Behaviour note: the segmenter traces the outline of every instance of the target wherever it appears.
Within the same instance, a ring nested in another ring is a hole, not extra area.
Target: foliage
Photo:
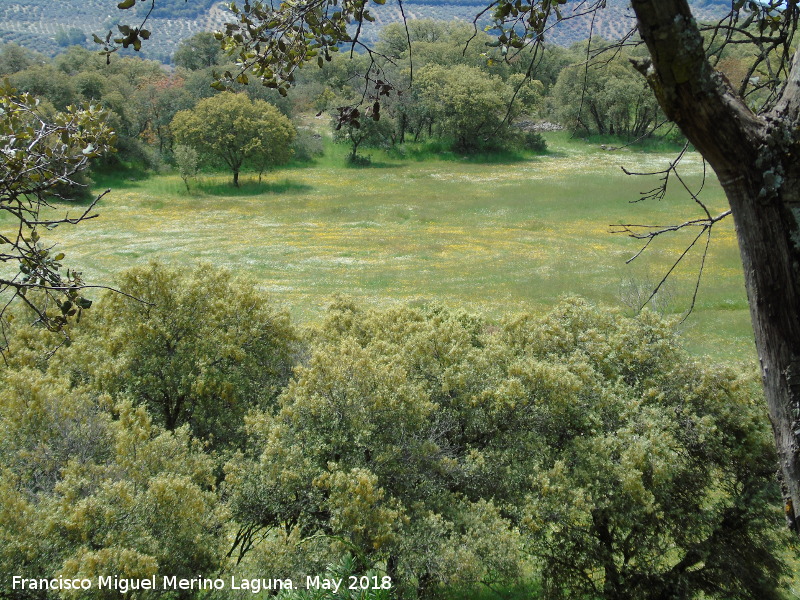
[[[301,367],[281,398],[281,408],[276,414],[262,413],[248,423],[254,443],[252,459],[233,461],[227,468],[227,483],[235,516],[245,526],[298,528],[301,536],[327,535],[339,550],[352,552],[363,571],[384,560],[395,582],[423,590],[446,579],[512,576],[519,569],[518,536],[492,503],[482,500],[473,502],[450,489],[460,470],[453,448],[441,445],[452,424],[441,414],[429,390],[438,388],[436,380],[408,370],[418,359],[431,361],[432,375],[439,372],[439,356],[427,354],[434,342],[453,350],[448,361],[456,361],[470,351],[471,334],[459,315],[427,315],[405,310],[387,314],[355,314],[350,306],[339,304],[321,330],[316,332],[309,365]]]
[[[363,116],[356,114],[352,120],[334,125],[334,141],[350,144],[350,153],[347,160],[349,165],[358,166],[359,159],[364,160],[364,158],[358,156],[358,148],[365,146],[375,146],[387,145],[390,134],[391,126],[386,119],[377,119],[374,114],[364,114]]]
[[[184,428],[171,434],[153,426],[145,411],[124,402],[112,406],[108,397],[69,388],[63,378],[43,377],[40,372],[26,370],[1,372],[0,403],[0,448],[3,458],[0,469],[0,577],[4,582],[0,597],[43,598],[40,592],[7,591],[12,575],[35,578],[112,576],[145,578],[158,572],[181,574],[188,578],[213,567],[221,560],[220,534],[225,512],[213,490],[213,463]],[[66,593],[65,597],[112,597],[118,590]]]
[[[5,332],[5,308],[16,299],[26,304],[34,311],[39,322],[49,330],[59,330],[67,324],[68,320],[90,306],[92,302],[84,296],[84,286],[80,273],[71,269],[63,270],[64,253],[58,252],[41,237],[41,231],[62,224],[76,224],[89,217],[93,204],[77,217],[52,217],[52,202],[66,186],[74,185],[91,160],[109,150],[116,137],[105,121],[105,113],[98,107],[90,105],[48,115],[31,95],[17,93],[13,88],[2,86],[0,90],[0,147],[4,155],[0,175],[0,212],[12,222],[11,230],[0,234],[0,241],[4,248],[0,261],[7,269],[0,281],[0,293],[4,307],[0,312]],[[28,294],[33,290],[43,291],[40,295]]]
[[[87,37],[85,33],[82,29],[75,27],[70,27],[68,30],[60,29],[56,32],[55,39],[56,42],[59,46],[66,47],[74,45],[83,45],[87,42]]]
[[[199,156],[196,150],[187,146],[179,145],[174,148],[174,156],[176,165],[180,176],[186,186],[187,192],[190,192],[189,183],[189,179],[195,178],[199,171]]]
[[[365,572],[359,572],[357,562],[349,555],[345,555],[337,563],[328,563],[325,567],[322,577],[329,580],[340,580],[344,582],[343,589],[338,592],[322,589],[301,590],[283,595],[286,600],[389,600],[393,597],[390,587],[381,588],[383,572],[378,570],[372,570]],[[368,589],[349,588],[351,577],[361,578],[366,577],[370,583]]]
[[[187,423],[194,435],[218,447],[233,447],[239,442],[242,417],[252,408],[270,406],[288,378],[291,367],[295,335],[286,314],[275,309],[255,289],[235,280],[230,273],[207,266],[181,271],[152,263],[123,273],[119,277],[119,289],[137,299],[112,294],[104,299],[91,322],[80,333],[69,352],[76,359],[67,361],[72,380],[88,382],[93,389],[144,404],[159,424],[171,431]]]
[[[51,65],[47,64],[33,66],[12,75],[9,79],[13,88],[27,94],[47,99],[59,110],[64,110],[76,101],[75,91],[68,76]]]
[[[611,61],[604,60],[586,65],[571,66],[562,70],[554,87],[551,100],[561,123],[573,131],[617,135],[630,139],[635,139],[646,135],[663,116],[652,93],[646,83],[630,64],[628,53],[621,53]]]
[[[539,133],[531,131],[526,131],[521,136],[521,144],[523,148],[537,152],[545,152],[547,149],[547,143],[544,137]]]
[[[200,32],[182,41],[178,46],[173,56],[173,62],[177,67],[181,67],[189,70],[196,70],[213,66],[218,64],[222,54],[219,42],[215,38],[213,34],[208,32]]]
[[[558,307],[545,325],[518,320],[507,328],[510,344],[526,349],[523,364],[544,359],[568,366],[573,376],[561,375],[558,385],[570,388],[569,401],[531,408],[547,426],[537,429],[545,448],[520,524],[529,537],[530,549],[545,562],[543,574],[548,597],[575,597],[581,594],[606,598],[695,598],[699,591],[717,598],[776,598],[782,567],[773,552],[784,540],[778,534],[782,517],[773,507],[779,492],[773,480],[775,457],[756,381],[726,369],[703,367],[677,353],[664,322],[649,313],[627,323],[577,304]],[[543,372],[537,368],[535,377],[520,370],[510,400],[515,411],[526,410],[521,399],[543,389]]]
[[[168,77],[160,73],[158,76],[145,78],[137,85],[133,95],[133,106],[127,103],[117,109],[120,114],[130,114],[131,128],[137,130],[145,141],[152,143],[157,143],[158,151],[165,152],[172,148],[173,138],[171,127],[171,122],[178,111],[190,109],[194,105],[196,100],[192,97],[186,81],[180,76]]]
[[[487,147],[501,147],[510,133],[510,103],[515,90],[513,86],[476,68],[463,65],[447,66],[428,65],[419,71],[416,82],[421,99],[425,102],[436,125],[443,135],[455,139],[455,149],[462,151],[476,150]],[[519,85],[523,87],[523,97],[518,100],[523,105],[530,106],[535,96],[532,85],[520,80]]]
[[[439,587],[475,583],[509,585],[523,577],[528,552],[542,562],[544,581],[550,595],[590,593],[602,598],[643,597],[654,588],[687,600],[701,591],[718,598],[774,598],[783,567],[773,554],[779,543],[780,515],[770,508],[778,492],[771,476],[775,458],[754,385],[730,371],[701,367],[677,349],[670,325],[648,312],[631,320],[570,300],[543,319],[523,315],[494,328],[479,318],[437,308],[364,311],[344,301],[335,304],[326,322],[313,332],[309,359],[281,395],[279,411],[257,414],[248,421],[252,452],[229,463],[226,480],[232,513],[245,531],[274,528],[298,531],[300,538],[329,537],[334,552],[351,552],[363,570],[383,563],[392,577],[426,598]]]
[[[14,43],[5,43],[0,50],[0,75],[9,75],[26,69],[36,64],[45,62],[45,57],[37,52],[22,47]]]
[[[308,129],[299,129],[297,136],[294,141],[292,146],[294,159],[301,161],[310,161],[323,155],[324,153],[324,146],[322,136]]]
[[[203,159],[213,164],[225,164],[233,173],[233,184],[238,187],[239,172],[245,164],[251,164],[261,172],[270,166],[287,162],[291,155],[291,143],[297,133],[290,121],[273,106],[262,100],[251,101],[246,95],[227,92],[200,101],[191,111],[182,111],[176,114],[172,122],[172,129],[178,143],[193,147]]]

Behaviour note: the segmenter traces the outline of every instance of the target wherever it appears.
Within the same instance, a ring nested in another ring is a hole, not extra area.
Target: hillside
[[[0,42],[15,42],[51,55],[57,53],[60,47],[85,39],[91,47],[91,33],[103,34],[121,21],[132,22],[131,13],[117,10],[115,0],[3,0],[0,4]],[[225,22],[227,10],[224,3],[210,0],[158,0],[156,9],[151,16],[148,28],[154,33],[150,41],[141,53],[145,57],[168,62],[178,43],[183,39],[197,32],[217,29]],[[471,21],[486,3],[481,0],[404,0],[406,17],[411,18],[459,19]],[[609,0],[607,9],[599,13],[594,25],[595,34],[609,38],[617,37],[631,28],[633,18],[626,0]],[[550,40],[564,46],[588,37],[591,25],[590,17],[581,17],[563,24],[553,31]],[[365,39],[374,41],[381,26],[402,19],[397,3],[390,2],[385,5],[373,7],[376,21],[364,30]],[[710,19],[724,11],[731,4],[725,0],[695,0],[695,4],[700,19]],[[143,17],[145,4],[137,9],[137,18]]]

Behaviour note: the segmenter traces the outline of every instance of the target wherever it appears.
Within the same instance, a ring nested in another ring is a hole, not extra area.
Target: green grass
[[[368,150],[378,167],[344,168],[345,146],[336,147],[313,166],[290,167],[266,174],[259,185],[254,174],[243,174],[241,189],[232,188],[229,174],[205,175],[188,193],[177,174],[133,181],[125,177],[95,176],[99,189],[114,189],[100,205],[101,217],[74,228],[62,228],[48,236],[60,242],[68,265],[81,265],[87,280],[111,284],[118,270],[153,259],[182,264],[205,260],[243,274],[302,320],[315,319],[337,293],[374,303],[436,301],[497,315],[510,311],[545,311],[566,294],[576,294],[604,304],[625,306],[655,286],[689,241],[685,233],[655,241],[631,266],[624,263],[640,248],[640,242],[609,233],[609,225],[623,223],[671,224],[700,216],[699,208],[677,191],[660,202],[629,203],[657,183],[655,178],[627,177],[619,166],[638,171],[662,169],[675,154],[630,150],[609,152],[561,134],[548,135],[551,154],[485,164],[471,160],[394,158],[384,151]],[[721,359],[753,359],[754,351],[740,263],[731,221],[723,221],[715,232],[694,313],[683,326],[689,350]],[[701,254],[695,250],[673,274],[658,304],[666,312],[680,315],[690,305]],[[690,155],[681,173],[689,184],[698,186],[703,167],[698,155]],[[726,202],[716,181],[711,181],[704,192],[712,212],[725,210]]]

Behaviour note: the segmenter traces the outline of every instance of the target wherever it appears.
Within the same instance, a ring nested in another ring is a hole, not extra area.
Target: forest
[[[532,78],[529,62],[506,59],[499,39],[459,21],[414,20],[381,28],[374,54],[334,51],[292,74],[291,88],[258,85],[259,72],[238,69],[213,33],[201,32],[181,41],[168,65],[134,56],[106,56],[77,44],[52,57],[11,43],[0,46],[0,139],[4,152],[0,215],[2,322],[0,387],[0,598],[146,598],[448,599],[782,599],[796,594],[798,565],[776,474],[778,461],[748,324],[740,347],[730,323],[688,340],[682,317],[746,314],[742,272],[730,231],[720,233],[723,252],[706,251],[662,288],[658,281],[684,246],[668,246],[655,278],[609,294],[607,265],[621,256],[600,258],[602,291],[588,300],[572,293],[586,273],[573,254],[595,252],[589,216],[607,226],[610,202],[636,202],[643,184],[607,176],[603,193],[579,199],[587,220],[526,214],[515,204],[512,171],[529,167],[543,179],[601,179],[590,162],[650,164],[687,151],[686,188],[708,187],[714,203],[726,203],[721,190],[680,131],[672,125],[634,63],[647,55],[641,46],[621,47],[594,63],[585,59],[609,43],[599,38],[541,52]],[[456,254],[461,281],[435,269],[466,239],[501,245],[521,213],[535,240],[491,274],[484,288]],[[322,237],[320,250],[302,264],[334,263],[324,296],[316,291],[321,271],[310,270],[288,296],[263,271],[291,270],[299,242],[281,227],[288,213],[301,226],[299,238]],[[558,301],[512,294],[539,244],[571,248],[547,278],[543,267],[526,285],[559,288]],[[374,272],[351,288],[341,283],[383,252],[412,263],[409,299]],[[718,56],[717,67],[734,86],[752,78],[752,57],[733,44]],[[677,201],[665,192],[647,218],[672,217]],[[527,205],[546,204],[544,182],[524,188]],[[270,229],[269,252],[252,232]],[[769,89],[748,96],[753,106],[768,99]],[[488,311],[478,300],[493,292],[499,297]],[[340,253],[343,237],[365,244]],[[97,221],[119,225],[82,234]],[[444,245],[447,228],[467,230]]]

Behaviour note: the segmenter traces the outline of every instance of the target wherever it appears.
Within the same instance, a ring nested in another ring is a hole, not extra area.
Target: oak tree
[[[755,375],[701,365],[679,349],[672,326],[648,311],[632,319],[570,299],[545,316],[515,315],[498,324],[443,307],[367,309],[339,301],[310,337],[309,357],[280,396],[278,410],[254,413],[248,421],[251,445],[228,464],[226,483],[232,516],[240,526],[232,554],[249,561],[294,538],[295,553],[304,554],[312,540],[329,539],[332,553],[353,553],[363,570],[382,563],[399,586],[399,595],[413,590],[418,598],[435,597],[438,586],[514,584],[531,568],[541,569],[548,598],[695,598],[701,591],[715,598],[776,599],[782,565],[775,552],[784,536],[769,428],[752,388],[758,385]]]
[[[179,112],[174,117],[171,127],[177,143],[194,148],[210,164],[225,164],[233,173],[233,184],[238,187],[240,170],[248,163],[262,171],[267,167],[288,161],[292,153],[290,146],[296,134],[294,126],[277,108],[262,100],[251,101],[246,95],[224,92],[200,101],[193,109]]]
[[[242,418],[251,408],[268,408],[289,377],[293,360],[295,333],[286,314],[272,306],[269,299],[249,285],[234,278],[229,272],[206,265],[186,270],[180,270],[156,263],[122,272],[118,278],[118,288],[139,300],[112,293],[104,298],[94,316],[76,335],[74,342],[63,354],[71,379],[86,381],[93,389],[140,402],[150,410],[157,424],[171,431],[188,424],[194,435],[218,447],[235,446],[241,437]]]

